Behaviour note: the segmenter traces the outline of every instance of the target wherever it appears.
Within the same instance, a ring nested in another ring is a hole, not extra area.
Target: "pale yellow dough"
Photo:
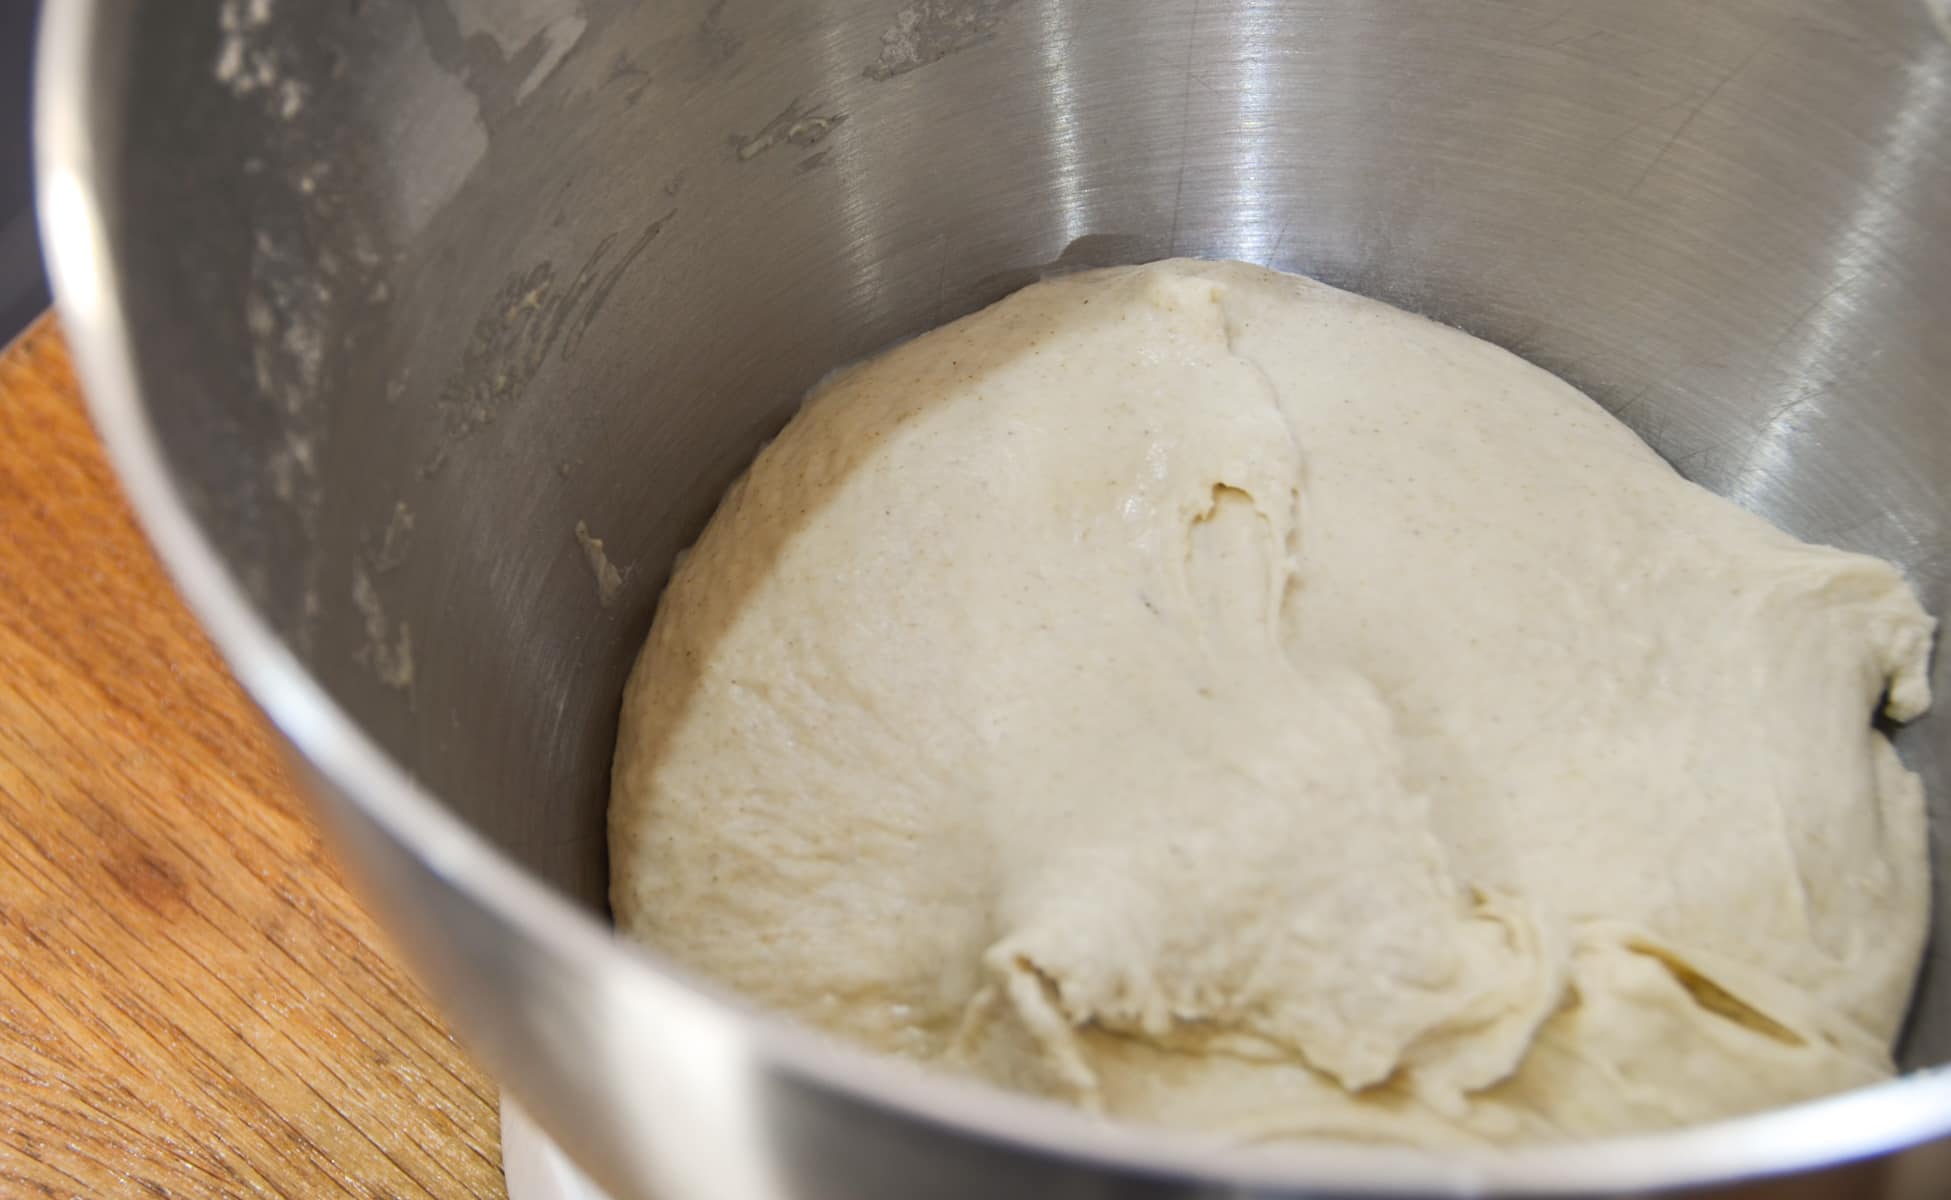
[[[1920,786],[1869,722],[1879,703],[1899,721],[1923,710],[1932,622],[1889,564],[1797,541],[1681,478],[1602,408],[1556,378],[1466,334],[1320,284],[1240,264],[1175,261],[1046,281],[825,383],[730,493],[669,587],[625,697],[611,814],[614,910],[622,931],[807,1022],[882,1050],[1138,1119],[1249,1139],[1331,1136],[1444,1145],[1562,1139],[1696,1123],[1883,1078],[1926,933],[1927,847]]]

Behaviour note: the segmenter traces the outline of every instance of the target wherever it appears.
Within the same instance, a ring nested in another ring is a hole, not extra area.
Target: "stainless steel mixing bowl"
[[[1345,1146],[1221,1150],[907,1072],[783,1027],[605,932],[603,809],[619,689],[669,567],[734,475],[825,370],[993,299],[1045,271],[1174,255],[1232,256],[1305,272],[1466,327],[1577,381],[1691,476],[1803,536],[1893,558],[1941,613],[1951,590],[1951,46],[1924,0],[679,0],[52,1],[45,19],[39,118],[42,211],[62,308],[98,422],[153,538],[229,660],[299,754],[349,861],[471,1041],[547,1128],[621,1197],[771,1197],[1327,1195],[1638,1191],[1763,1177],[1765,1195],[1944,1195],[1951,1184],[1951,981],[1942,854],[1937,929],[1898,1083],[1715,1128],[1472,1162]],[[1899,736],[1943,823],[1951,796],[1951,717],[1934,715]]]

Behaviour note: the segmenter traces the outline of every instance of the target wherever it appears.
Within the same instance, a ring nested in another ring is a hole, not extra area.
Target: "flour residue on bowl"
[[[574,535],[584,554],[587,563],[594,577],[600,606],[607,609],[613,604],[623,585],[623,575],[612,563],[607,556],[603,540],[591,535],[585,522],[579,520],[574,527]]]

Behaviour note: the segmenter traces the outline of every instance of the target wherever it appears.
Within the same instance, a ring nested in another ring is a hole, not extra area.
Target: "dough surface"
[[[1472,336],[1308,280],[1240,264],[1173,261],[1046,281],[829,379],[733,488],[668,587],[625,696],[610,815],[613,908],[622,931],[797,1018],[884,1051],[1138,1120],[1249,1140],[1326,1136],[1439,1145],[1554,1140],[1672,1127],[1815,1096],[1884,1078],[1926,934],[1928,885],[1923,794],[1870,719],[1923,711],[1932,622],[1888,563],[1798,541],[1681,478],[1626,428],[1569,385]]]

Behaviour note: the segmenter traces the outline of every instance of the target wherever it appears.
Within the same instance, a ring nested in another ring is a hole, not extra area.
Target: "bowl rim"
[[[104,22],[132,20],[128,5],[75,0],[43,8],[35,81],[36,202],[57,311],[98,433],[141,525],[176,586],[236,677],[278,731],[347,804],[444,882],[489,915],[626,986],[677,986],[719,1009],[752,1042],[758,1063],[879,1110],[1060,1161],[1189,1182],[1286,1191],[1328,1188],[1347,1194],[1539,1195],[1592,1190],[1656,1190],[1717,1184],[1838,1166],[1951,1135],[1951,1070],[1936,1066],[1823,1099],[1688,1129],[1572,1144],[1453,1154],[1331,1143],[1293,1143],[1242,1151],[1182,1132],[1105,1122],[1058,1103],[912,1069],[800,1028],[644,948],[620,943],[604,925],[488,842],[411,777],[322,688],[251,605],[171,478],[137,371],[104,216],[103,160],[92,131],[113,120],[114,91],[90,85],[116,66],[104,52]]]

